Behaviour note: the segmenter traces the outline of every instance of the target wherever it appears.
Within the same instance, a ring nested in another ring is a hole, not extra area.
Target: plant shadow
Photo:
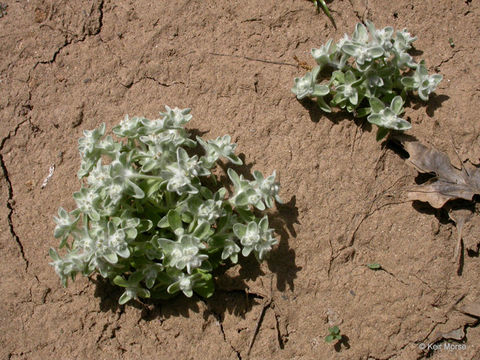
[[[450,97],[446,95],[442,94],[438,95],[436,93],[432,93],[429,98],[428,103],[416,97],[409,97],[407,104],[413,104],[412,109],[417,110],[426,106],[426,113],[430,118],[434,117],[435,111],[442,107],[444,102],[450,99]]]
[[[348,349],[350,348],[349,340],[350,340],[348,336],[344,335],[342,335],[342,338],[338,341],[335,343],[334,348],[336,352],[338,352],[342,351],[343,348]]]
[[[354,116],[354,115],[343,110],[336,111],[329,113],[322,111],[319,107],[316,102],[308,98],[305,98],[301,100],[297,100],[309,113],[310,118],[313,123],[318,123],[322,117],[326,118],[334,124],[338,124],[345,120],[353,121],[356,126],[360,127],[362,131],[367,132],[372,132],[373,126],[364,118],[359,118]]]

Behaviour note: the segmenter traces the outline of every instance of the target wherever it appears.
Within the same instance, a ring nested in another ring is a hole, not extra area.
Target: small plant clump
[[[199,137],[192,141],[183,126],[191,119],[190,109],[167,108],[158,120],[127,116],[112,132],[124,140],[117,141],[111,136],[105,136],[105,123],[93,131],[84,131],[84,136],[78,140],[81,162],[78,178],[85,180],[81,189],[73,194],[77,208],[70,212],[59,208],[54,235],[67,250],[63,257],[54,248],[50,249],[52,263],[64,286],[79,273],[88,276],[96,272],[126,290],[119,299],[120,304],[139,298],[167,298],[181,292],[189,298],[195,292],[204,297],[212,296],[214,289],[212,270],[229,260],[236,264],[240,253],[245,257],[253,254],[261,262],[277,242],[269,225],[267,216],[258,218],[252,209],[262,211],[280,201],[278,196],[279,186],[275,181],[275,173],[265,178],[258,170],[253,173],[254,180],[247,180],[229,167],[227,173],[233,184],[231,196],[227,197],[227,189],[216,185],[216,176],[211,172],[219,159],[225,159],[238,166],[243,163],[235,154],[236,146],[228,135],[207,141]],[[197,152],[198,144],[203,150],[203,155],[190,155],[186,148]]]
[[[328,329],[329,333],[330,334],[325,337],[325,341],[328,343],[330,343],[334,341],[341,341],[343,337],[340,332],[340,328],[339,330],[338,326],[333,326]]]
[[[417,39],[405,30],[394,32],[392,26],[377,30],[372,22],[367,21],[365,25],[358,23],[351,38],[347,34],[335,45],[331,39],[319,49],[312,49],[311,53],[317,64],[315,68],[300,78],[295,78],[292,90],[298,99],[315,98],[321,110],[331,112],[333,107],[344,109],[358,117],[366,117],[369,122],[378,126],[377,141],[386,136],[390,130],[406,130],[411,128],[411,124],[399,116],[405,111],[403,106],[408,92],[416,92],[422,101],[427,101],[442,79],[442,75],[438,74],[429,75],[424,62],[416,63],[408,52],[412,49],[412,43]]]

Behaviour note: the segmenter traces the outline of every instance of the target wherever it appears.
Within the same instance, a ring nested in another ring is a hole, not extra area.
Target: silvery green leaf
[[[179,240],[177,242],[167,239],[158,239],[157,241],[159,245],[166,253],[166,260],[164,264],[178,269],[179,270],[186,268],[188,273],[191,274],[193,269],[199,268],[204,260],[208,259],[208,255],[200,253],[200,250],[205,248],[205,245],[197,238],[191,235],[184,234],[180,236]]]
[[[76,202],[78,209],[83,213],[89,216],[92,220],[97,221],[101,218],[97,210],[97,205],[100,199],[97,194],[88,188],[83,188],[78,192],[74,193],[73,196]]]
[[[379,58],[380,57],[384,54],[384,50],[383,47],[378,46],[374,46],[369,48],[368,48],[367,52],[369,57],[373,59]]]
[[[247,229],[247,226],[243,224],[239,223],[235,224],[234,223],[233,230],[234,234],[240,239],[244,237],[246,233]]]
[[[318,65],[323,66],[324,66],[330,63],[336,52],[336,45],[334,44],[332,39],[329,39],[326,44],[320,47],[319,49],[315,49],[315,48],[311,50],[312,57],[314,58]]]
[[[331,111],[331,109],[329,105],[328,105],[323,97],[317,97],[317,103],[320,109],[325,112],[330,113]]]
[[[222,260],[226,260],[227,258],[231,258],[230,259],[234,264],[238,262],[238,253],[239,253],[241,249],[236,243],[236,242],[231,239],[226,239],[224,245],[223,250],[221,256]]]
[[[425,101],[428,101],[429,97],[430,94],[434,92],[436,88],[442,79],[442,75],[436,74],[432,75],[431,75],[424,78],[419,87],[418,90],[420,98]]]
[[[355,42],[362,44],[367,44],[368,42],[369,37],[367,29],[363,24],[359,23],[356,24],[355,30],[352,36],[352,40]]]
[[[101,138],[105,133],[106,126],[103,122],[97,129],[91,130],[83,130],[84,137],[80,138],[78,142],[79,146],[78,146],[80,154],[84,158],[88,158],[98,152],[97,146]]]
[[[411,128],[411,124],[399,117],[389,108],[386,108],[377,114],[372,114],[367,117],[368,121],[380,127],[397,130],[406,130]]]
[[[402,70],[406,69],[407,68],[415,68],[417,65],[414,61],[411,55],[405,52],[394,51],[395,56],[393,61],[395,62],[396,67]]]
[[[407,32],[405,28],[401,31],[397,31],[395,40],[394,41],[394,46],[399,52],[403,52],[411,48],[411,44],[418,38],[416,37],[412,37],[409,32]]]
[[[379,113],[385,109],[385,105],[382,101],[375,97],[373,97],[369,99],[369,101],[372,111],[374,114],[378,114]]]
[[[406,89],[411,90],[416,89],[417,84],[414,77],[408,76],[406,76],[401,79],[402,86],[403,85]]]
[[[313,91],[312,96],[317,97],[319,97],[327,95],[330,93],[330,88],[326,85],[315,85],[313,89]]]
[[[192,116],[190,113],[191,109],[188,108],[184,109],[175,108],[173,109],[165,105],[166,112],[160,113],[164,118],[164,128],[167,129],[182,128],[187,122],[191,120]]]
[[[167,289],[167,293],[173,294],[179,291],[183,292],[185,296],[190,297],[193,295],[193,290],[196,284],[201,280],[202,276],[199,272],[192,275],[187,275],[181,272],[177,277],[176,281],[170,285]]]
[[[67,237],[75,229],[80,217],[78,214],[74,217],[61,207],[58,210],[58,217],[54,217],[54,220],[57,224],[54,231],[54,237],[63,239]]]
[[[212,230],[209,223],[204,221],[201,221],[197,226],[193,232],[192,235],[200,240],[204,240],[207,237],[212,234]]]
[[[167,215],[168,225],[169,223],[169,225],[173,232],[174,231],[179,228],[183,228],[181,218],[179,213],[174,210],[170,210]]]
[[[294,87],[290,90],[298,97],[296,98],[300,100],[313,94],[315,89],[315,84],[316,78],[312,72],[308,72],[301,78],[294,78]]]
[[[206,155],[206,162],[210,168],[218,159],[222,157],[226,158],[232,162],[233,164],[240,165],[243,163],[234,153],[237,145],[231,142],[231,138],[229,135],[225,135],[214,140],[202,141],[204,140],[197,136],[197,140],[201,146],[205,149]]]
[[[140,118],[134,116],[131,120],[127,114],[124,119],[120,122],[120,124],[116,126],[112,129],[113,133],[119,136],[124,137],[129,137],[134,138],[139,136],[139,127],[141,126],[140,122]]]
[[[392,110],[396,115],[400,115],[403,111],[403,106],[404,102],[401,96],[397,96],[392,99],[392,101],[390,107]]]

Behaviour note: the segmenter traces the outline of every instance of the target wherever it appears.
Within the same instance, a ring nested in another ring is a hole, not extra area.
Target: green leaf
[[[347,84],[351,84],[355,82],[357,80],[355,76],[351,70],[348,70],[345,74],[345,83]]]
[[[321,70],[321,66],[316,66],[311,72],[313,80],[315,81],[317,79],[318,75],[319,74]]]
[[[356,109],[356,113],[355,116],[359,118],[364,117],[370,114],[371,112],[371,108],[369,107],[365,108],[362,108]]]
[[[202,240],[209,235],[210,235],[211,230],[210,225],[208,222],[201,222],[196,228],[193,233],[193,235],[201,240]]]
[[[402,111],[404,102],[401,96],[395,96],[392,101],[390,107],[396,115],[399,115]]]
[[[183,212],[181,216],[182,222],[187,223],[187,224],[192,222],[194,218],[191,213]]]
[[[113,279],[113,283],[118,286],[123,287],[128,287],[129,285],[129,284],[122,276],[118,275]]]
[[[371,97],[369,100],[370,105],[372,113],[378,113],[385,109],[385,104],[379,99],[375,97]]]
[[[381,265],[377,263],[370,263],[372,264],[367,264],[367,267],[372,270],[378,270],[382,269]]]
[[[181,218],[179,214],[179,213],[174,210],[169,210],[168,214],[167,212],[168,223],[171,229],[174,231],[179,228],[181,228],[183,227]]]
[[[201,296],[205,298],[210,298],[214,293],[215,287],[212,275],[208,273],[203,273],[202,276],[201,280],[198,281],[197,285],[194,286],[194,291]]]
[[[339,326],[334,326],[330,328],[329,329],[330,334],[337,335],[341,332],[340,331],[338,327]]]
[[[386,136],[387,136],[390,130],[386,128],[383,127],[379,127],[377,131],[376,137],[376,141],[380,141],[381,140]]]
[[[243,224],[238,224],[238,223],[233,225],[233,230],[235,234],[238,238],[243,238],[245,235],[247,230],[247,226]]]
[[[328,343],[332,342],[334,340],[334,336],[332,335],[328,335],[325,337],[325,341]]]
[[[55,260],[59,260],[60,258],[56,250],[52,248],[49,249],[49,254],[52,259]]]
[[[158,227],[163,228],[168,228],[169,226],[168,216],[167,215],[163,217],[157,224]]]
[[[240,179],[238,175],[233,169],[229,168],[228,167],[227,173],[230,179],[235,187],[239,187],[240,185]]]
[[[119,304],[122,305],[126,304],[126,303],[132,299],[132,298],[128,292],[124,292],[119,299]]]
[[[137,291],[137,296],[144,298],[150,298],[150,291],[146,289],[142,288],[139,288]]]
[[[401,80],[401,84],[407,88],[412,89],[416,88],[416,83],[414,78],[412,77],[403,77]]]
[[[382,115],[378,114],[374,113],[376,114],[370,114],[368,117],[368,121],[373,124],[378,125],[376,126],[382,127],[383,123],[383,119]]]
[[[206,187],[202,186],[200,189],[200,193],[204,198],[208,200],[213,198],[213,194],[211,190]]]
[[[330,113],[331,113],[331,109],[329,105],[328,105],[323,97],[318,97],[317,99],[317,103],[320,109],[325,112]]]
[[[148,184],[144,189],[146,198],[150,198],[151,197],[159,191],[162,185],[162,182],[158,180],[148,180],[147,183]]]
[[[328,86],[326,85],[315,85],[314,88],[314,92],[313,90],[312,96],[317,97],[321,97],[329,94],[330,90]]]

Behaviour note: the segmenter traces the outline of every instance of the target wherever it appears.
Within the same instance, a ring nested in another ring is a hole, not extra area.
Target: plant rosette
[[[429,75],[424,62],[416,63],[409,53],[416,38],[405,30],[395,32],[392,26],[377,30],[372,22],[367,21],[366,25],[358,23],[351,38],[347,34],[335,44],[331,39],[320,48],[311,50],[311,54],[318,65],[302,77],[294,79],[294,86],[291,90],[299,100],[306,98],[315,99],[321,110],[328,113],[334,108],[345,110],[357,117],[366,117],[369,122],[378,126],[377,140],[381,140],[392,130],[404,131],[411,128],[411,124],[399,116],[405,111],[403,107],[408,93],[417,94],[421,100],[427,101],[442,79],[442,75],[438,74]]]
[[[69,212],[60,207],[53,236],[60,240],[60,248],[67,248],[62,256],[56,249],[50,249],[51,263],[64,286],[79,273],[87,277],[96,273],[125,289],[119,300],[120,305],[137,298],[167,298],[181,293],[190,298],[194,292],[205,298],[214,293],[212,270],[225,263],[237,263],[239,254],[246,257],[252,254],[261,262],[278,242],[274,236],[266,215],[260,218],[255,215],[281,201],[278,195],[279,185],[275,180],[275,172],[266,178],[256,170],[251,181],[229,168],[227,172],[232,184],[230,197],[226,188],[217,185],[217,177],[211,172],[220,158],[240,166],[242,162],[235,153],[236,146],[228,135],[213,140],[191,139],[184,126],[191,118],[190,109],[167,108],[160,119],[154,120],[138,117],[126,118],[113,128],[113,132],[120,140],[105,135],[105,123],[91,131],[84,131],[84,136],[78,140],[81,162],[78,177],[83,180],[81,189],[73,194],[77,207]]]

